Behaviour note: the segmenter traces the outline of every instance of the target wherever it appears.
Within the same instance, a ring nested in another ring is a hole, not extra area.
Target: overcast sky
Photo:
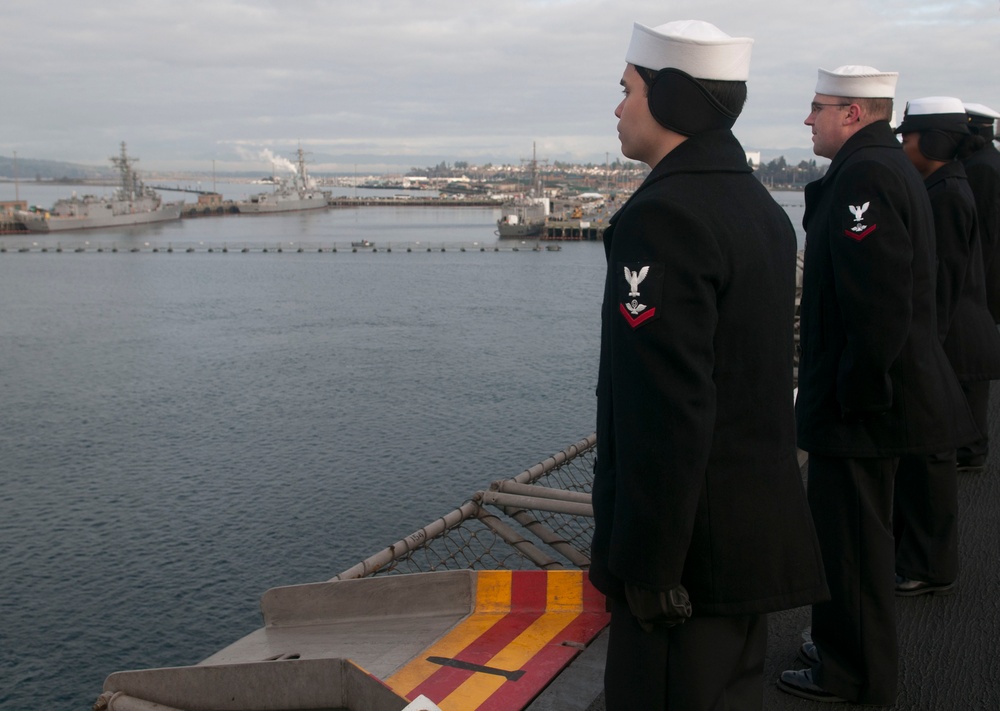
[[[220,170],[270,170],[269,155],[291,157],[300,143],[315,171],[393,172],[442,162],[515,162],[529,158],[535,142],[539,159],[600,163],[620,156],[613,111],[620,98],[619,81],[634,20],[651,26],[678,19],[706,19],[732,35],[754,37],[748,104],[734,131],[748,150],[810,148],[810,130],[801,123],[814,91],[817,69],[858,63],[901,73],[896,95],[899,117],[907,99],[945,94],[1000,108],[1000,0],[925,1],[917,0],[653,0],[70,0],[4,0],[0,54],[0,154],[104,165],[123,139],[145,169]]]

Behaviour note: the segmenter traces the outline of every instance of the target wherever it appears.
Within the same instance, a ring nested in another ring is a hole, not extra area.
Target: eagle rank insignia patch
[[[619,311],[629,325],[634,329],[656,318],[658,307],[662,292],[663,268],[660,264],[620,264],[618,281]]]
[[[863,240],[877,229],[877,224],[873,209],[870,201],[866,201],[858,205],[850,204],[847,207],[851,217],[845,217],[844,228],[844,235],[858,242]]]

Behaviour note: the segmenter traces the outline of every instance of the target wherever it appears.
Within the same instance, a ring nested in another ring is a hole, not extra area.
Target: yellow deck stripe
[[[566,571],[570,574],[548,574],[546,613],[536,620],[506,647],[485,665],[511,671],[520,669],[561,631],[578,617],[583,607],[583,589],[580,583],[580,574]],[[438,704],[442,711],[467,711],[478,708],[507,681],[504,677],[488,674],[474,674]]]
[[[384,681],[396,692],[408,698],[410,692],[440,669],[439,665],[426,661],[426,657],[435,656],[453,658],[493,626],[510,611],[512,571],[481,571],[477,573],[476,604],[473,614],[466,618],[410,662]]]

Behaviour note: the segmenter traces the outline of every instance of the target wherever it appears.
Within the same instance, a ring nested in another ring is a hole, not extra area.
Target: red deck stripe
[[[555,677],[564,668],[581,652],[579,648],[562,644],[565,640],[585,644],[594,638],[608,623],[609,615],[605,613],[585,613],[579,615],[523,666],[525,673],[516,683],[506,683],[475,711],[508,711],[525,708]]]
[[[547,578],[544,571],[517,571],[512,574],[511,591],[511,610],[526,609],[530,612],[510,612],[454,657],[459,660],[479,664],[485,664],[515,639],[546,611]],[[435,701],[443,700],[476,672],[448,667],[441,667],[408,694],[411,699],[422,694]]]
[[[584,573],[582,581],[583,589],[583,608],[585,612],[592,612],[603,613],[607,612],[605,596],[594,587],[586,573]]]

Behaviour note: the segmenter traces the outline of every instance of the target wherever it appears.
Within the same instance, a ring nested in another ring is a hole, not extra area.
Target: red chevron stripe
[[[855,233],[849,229],[844,231],[845,236],[847,236],[856,241],[861,241],[872,233],[877,227],[877,225],[872,225],[860,233]]]
[[[655,307],[647,310],[637,317],[633,317],[623,304],[620,304],[620,311],[626,320],[633,329],[636,328],[646,321],[653,317],[656,311]]]

